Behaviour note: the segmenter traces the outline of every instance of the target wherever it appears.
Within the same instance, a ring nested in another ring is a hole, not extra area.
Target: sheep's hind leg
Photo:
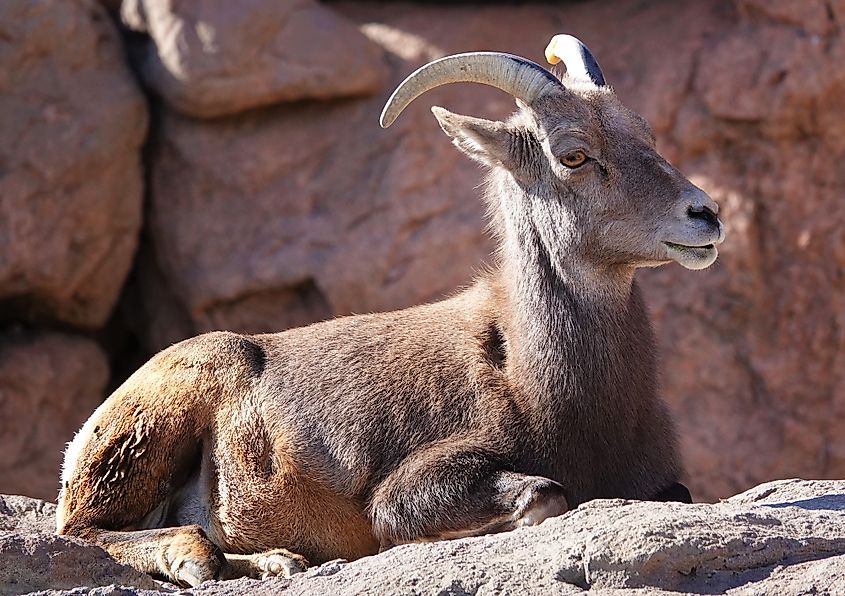
[[[528,525],[535,525],[550,517],[562,514],[569,509],[563,487],[550,479],[505,470],[495,454],[478,444],[466,441],[439,443],[411,456],[379,485],[372,498],[370,508],[374,532],[383,549],[397,544],[457,538],[505,531]]]
[[[233,579],[241,577],[247,577],[257,579],[262,579],[275,576],[288,578],[295,574],[306,570],[309,564],[303,556],[291,552],[285,549],[274,549],[267,551],[248,555],[226,553],[224,565],[220,572],[219,579]]]
[[[304,557],[284,549],[276,549],[259,553],[246,555],[225,553],[210,540],[198,525],[131,531],[114,531],[90,529],[78,535],[100,545],[116,559],[141,571],[163,577],[179,585],[195,587],[206,581],[217,579],[233,579],[241,577],[260,579],[273,576],[286,577],[305,570],[309,564]]]
[[[140,571],[164,577],[180,585],[195,587],[205,581],[217,579],[225,560],[223,552],[209,540],[204,531],[196,525],[178,527],[128,531],[115,531],[90,528],[81,531],[68,533],[95,543],[102,547],[115,559]]]

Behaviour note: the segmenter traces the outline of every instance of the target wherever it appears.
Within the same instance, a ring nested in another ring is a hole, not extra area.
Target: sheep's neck
[[[648,385],[641,389],[654,390],[650,329],[633,280],[633,269],[606,271],[585,265],[568,246],[553,259],[537,235],[529,230],[507,236],[503,248],[502,272],[509,309],[508,320],[504,322],[508,344],[508,368],[537,408],[542,410],[559,408],[576,401],[580,409],[591,405],[608,406],[612,404],[593,404],[598,400],[618,400],[618,390],[612,385],[631,380],[619,378],[631,372],[631,364],[635,365],[642,377],[631,382]],[[645,353],[631,355],[628,350],[644,348]],[[561,258],[561,253],[574,255]]]

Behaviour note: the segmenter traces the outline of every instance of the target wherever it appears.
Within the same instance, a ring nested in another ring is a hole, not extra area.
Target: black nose
[[[704,221],[715,228],[719,226],[717,215],[707,206],[692,206],[688,208],[687,213],[690,218]]]

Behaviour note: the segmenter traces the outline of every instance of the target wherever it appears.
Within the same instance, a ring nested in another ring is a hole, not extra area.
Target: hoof
[[[223,553],[209,540],[198,526],[190,526],[185,528],[169,540],[165,546],[160,566],[166,576],[180,585],[186,587],[195,587],[206,581],[216,579],[222,564]]]
[[[308,566],[308,561],[302,556],[283,549],[278,549],[256,554],[252,556],[252,560],[255,567],[260,573],[260,577],[263,579],[270,577],[279,577],[288,578],[297,573],[305,571]]]
[[[650,500],[654,501],[669,502],[678,502],[690,504],[693,502],[690,492],[686,486],[680,483],[673,483],[661,491]]]
[[[181,561],[173,573],[178,584],[187,587],[196,587],[206,581],[215,579],[216,575],[216,566],[206,561],[193,560],[189,559]]]
[[[164,546],[159,565],[165,576],[182,586],[195,587],[206,581],[216,579],[223,561],[223,553],[214,543],[209,540],[199,526],[186,526],[179,529],[178,533],[168,539]]]
[[[523,497],[523,505],[514,524],[517,527],[538,525],[548,518],[561,515],[569,510],[568,503],[563,493],[562,487],[557,483],[547,479],[542,479],[542,481],[528,488]]]

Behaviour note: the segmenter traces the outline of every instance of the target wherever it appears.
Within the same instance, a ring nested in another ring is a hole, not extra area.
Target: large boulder
[[[368,94],[378,90],[387,72],[381,51],[361,34],[354,25],[330,9],[313,0],[251,0],[234,3],[228,0],[193,2],[182,0],[124,0],[122,7],[123,22],[132,29],[149,35],[140,50],[140,69],[145,81],[174,109],[191,116],[216,117],[274,103]]]
[[[534,9],[513,22],[515,44],[496,39],[467,40],[467,31],[483,31],[491,15],[483,11],[463,10],[455,23],[421,7],[397,10],[384,7],[375,14],[353,16],[370,22],[363,31],[391,56],[391,80],[376,97],[357,100],[286,105],[213,121],[199,121],[165,111],[152,157],[150,228],[153,261],[143,266],[152,283],[140,282],[141,291],[161,299],[146,302],[153,322],[142,324],[160,341],[173,327],[155,322],[185,312],[194,331],[227,328],[253,332],[277,330],[340,314],[394,309],[441,297],[471,280],[474,271],[489,254],[492,245],[484,233],[483,205],[477,191],[479,170],[455,152],[422,101],[412,106],[388,131],[378,128],[378,114],[391,89],[410,71],[434,57],[475,47],[499,47],[539,57],[543,49],[531,40],[548,38],[555,30],[546,9]],[[427,100],[469,113],[504,116],[514,106],[512,98],[488,88],[451,86],[432,92]]]
[[[440,88],[417,101],[385,132],[377,127],[377,115],[394,85],[420,64],[448,53],[481,49],[507,50],[540,61],[548,37],[563,30],[579,35],[593,48],[621,99],[652,122],[662,152],[721,203],[729,234],[717,265],[697,274],[673,265],[639,274],[657,325],[663,358],[664,393],[677,419],[694,496],[706,500],[727,496],[769,478],[791,475],[845,477],[845,434],[838,431],[845,413],[845,222],[839,199],[845,191],[843,104],[845,96],[845,40],[840,31],[844,3],[775,1],[629,3],[611,0],[604,2],[518,6],[390,6],[351,2],[332,3],[390,56],[390,81],[375,98],[283,105],[215,121],[197,121],[166,111],[151,161],[150,249],[138,279],[147,318],[136,317],[151,350],[195,332],[223,328],[254,332],[276,330],[335,315],[398,308],[438,298],[467,283],[492,248],[485,235],[479,168],[455,152],[427,110],[433,104],[488,118],[503,118],[513,107],[512,99],[497,91],[469,85]]]
[[[158,265],[166,282],[189,315],[197,331],[225,328],[255,332],[278,330],[354,311],[384,310],[438,297],[470,279],[471,265],[489,253],[489,244],[483,235],[479,199],[470,195],[475,174],[447,152],[435,158],[437,145],[449,146],[434,123],[415,132],[410,118],[386,134],[374,122],[381,99],[329,106],[318,104],[276,108],[210,124],[171,114],[164,115],[161,141],[154,156],[152,206],[149,223]]]
[[[344,565],[328,564],[295,577],[287,591],[291,594],[354,594],[368,591],[429,594],[506,593],[535,594],[577,594],[619,590],[619,595],[635,589],[694,593],[791,593],[799,587],[811,593],[812,587],[833,594],[845,589],[845,482],[807,483],[800,481],[781,481],[758,487],[752,495],[741,495],[716,505],[662,504],[616,500],[596,500],[536,527],[487,537],[394,548],[381,555]]]
[[[699,44],[694,61],[671,72],[686,85],[658,132],[681,168],[720,202],[729,233],[718,264],[704,274],[693,276],[671,266],[644,274],[649,300],[657,316],[664,357],[664,394],[671,400],[679,423],[693,491],[700,499],[722,497],[769,478],[790,475],[836,478],[845,476],[845,318],[845,211],[841,208],[845,186],[845,128],[841,115],[845,109],[845,38],[837,24],[843,17],[844,2],[762,2],[749,0],[738,2],[739,18]],[[657,73],[670,70],[655,64]]]
[[[115,28],[102,6],[93,0],[4,0],[0,5],[0,199],[0,322],[31,317],[87,327],[101,326],[111,312],[132,261],[141,222],[142,190],[140,148],[145,136],[147,119],[144,101],[124,61],[122,47]]]
[[[59,333],[35,333],[10,331],[0,335],[0,413],[2,445],[0,452],[0,492],[24,494],[44,499],[55,499],[59,488],[60,469],[65,445],[102,400],[109,373],[107,358],[92,340]]]
[[[596,500],[536,527],[483,537],[395,547],[381,554],[349,563],[335,560],[288,579],[210,581],[191,591],[197,595],[287,594],[296,595],[384,593],[435,594],[601,594],[623,596],[627,594],[845,594],[845,481],[812,482],[794,480],[769,483],[717,504],[652,503],[617,500]],[[24,531],[0,533],[0,558],[14,561],[15,573],[42,588],[70,588],[67,582],[53,584],[57,567],[81,586],[99,586],[108,563],[97,558],[93,547],[83,553],[77,543]],[[124,586],[117,594],[151,594],[156,589],[123,569],[110,580]],[[0,571],[0,592],[9,593],[8,575]],[[3,525],[4,506],[0,499],[0,529]],[[38,554],[46,552],[52,553],[52,561]],[[37,556],[19,557],[19,552],[29,552]],[[80,556],[95,557],[93,565]]]

